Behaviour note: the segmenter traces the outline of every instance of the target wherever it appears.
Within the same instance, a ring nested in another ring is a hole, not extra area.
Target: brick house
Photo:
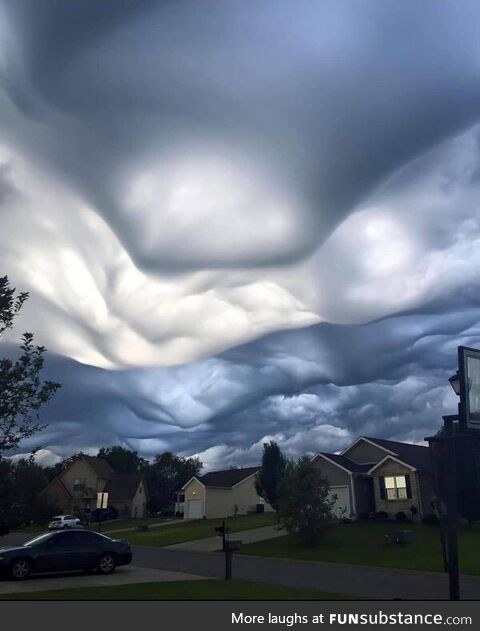
[[[434,493],[432,483],[429,449],[425,446],[361,436],[339,454],[319,453],[314,456],[313,461],[329,481],[332,495],[336,495],[335,511],[337,515],[354,518],[361,514],[383,511],[392,516],[402,512],[408,517],[421,518],[433,512],[431,503]]]

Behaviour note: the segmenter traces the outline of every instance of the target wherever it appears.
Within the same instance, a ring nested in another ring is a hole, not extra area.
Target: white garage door
[[[330,497],[337,496],[334,507],[334,514],[338,517],[350,517],[351,510],[350,505],[350,501],[349,490],[348,486],[331,486],[330,489]]]
[[[192,519],[201,519],[203,516],[203,499],[189,499],[187,503],[187,518]]]

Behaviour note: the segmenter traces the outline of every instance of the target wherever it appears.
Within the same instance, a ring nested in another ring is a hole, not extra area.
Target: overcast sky
[[[457,345],[480,346],[480,5],[479,1],[402,0],[100,0],[0,0],[0,273],[31,295],[4,346],[17,343],[22,330],[32,330],[49,351],[47,374],[64,385],[43,413],[48,429],[23,445],[22,452],[36,446],[45,464],[80,449],[93,453],[102,445],[122,444],[148,457],[165,450],[199,456],[208,468],[258,464],[263,441],[275,438],[289,455],[340,449],[360,434],[418,442],[438,427],[442,414],[455,412],[456,400],[446,380],[455,369]]]

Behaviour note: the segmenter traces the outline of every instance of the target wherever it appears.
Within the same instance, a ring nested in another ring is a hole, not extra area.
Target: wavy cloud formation
[[[360,432],[419,441],[438,424],[439,416],[455,404],[445,386],[459,343],[478,344],[480,246],[480,93],[477,30],[480,8],[476,1],[387,4],[379,0],[293,3],[281,0],[272,5],[222,0],[149,1],[5,0],[0,4],[0,269],[31,296],[6,344],[13,344],[20,329],[32,329],[53,354],[48,368],[65,386],[48,409],[49,429],[24,447],[43,446],[43,459],[113,443],[126,444],[149,456],[164,448],[199,454],[208,466],[257,462],[265,437],[275,437],[289,453],[339,448]]]

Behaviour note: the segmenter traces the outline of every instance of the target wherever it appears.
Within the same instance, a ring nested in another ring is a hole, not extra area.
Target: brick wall
[[[374,478],[375,509],[377,512],[384,511],[390,515],[394,516],[401,511],[405,513],[407,517],[411,517],[411,506],[417,507],[417,519],[421,518],[422,514],[422,510],[420,498],[420,494],[417,475],[414,471],[395,461],[389,460],[374,471]],[[382,500],[380,493],[380,483],[379,478],[386,476],[396,476],[401,475],[409,476],[412,497],[404,500]]]

